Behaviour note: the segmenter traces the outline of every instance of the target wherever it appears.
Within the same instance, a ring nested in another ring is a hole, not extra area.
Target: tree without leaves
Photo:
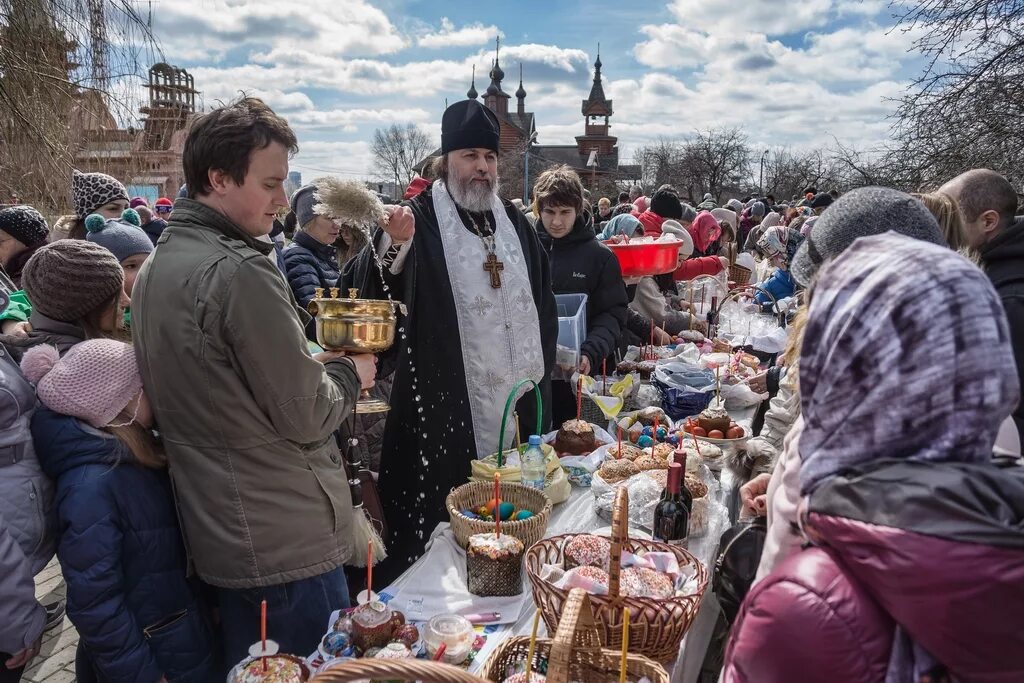
[[[371,144],[371,150],[375,164],[375,171],[382,180],[394,182],[402,187],[407,186],[415,175],[414,167],[433,150],[434,146],[428,135],[411,123],[404,126],[396,124],[375,130]]]
[[[639,148],[634,155],[634,162],[642,166],[645,187],[656,188],[665,183],[674,185],[683,199],[693,204],[699,203],[704,193],[709,192],[720,202],[726,191],[747,180],[750,174],[750,148],[746,137],[739,128],[701,130],[681,140],[659,138],[655,143]]]

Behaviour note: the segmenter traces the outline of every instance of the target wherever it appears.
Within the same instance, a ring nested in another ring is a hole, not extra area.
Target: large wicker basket
[[[463,669],[448,664],[416,659],[389,660],[373,659],[354,659],[315,676],[314,681],[326,683],[349,683],[355,681],[376,680],[409,682],[420,681],[427,683],[487,683],[485,680],[469,673]]]
[[[547,683],[605,683],[618,680],[621,664],[621,652],[601,647],[600,637],[588,594],[579,587],[571,591],[554,639],[538,639],[535,643],[531,672],[538,670],[542,661],[546,659],[548,663],[546,677]],[[530,638],[520,636],[506,639],[487,660],[483,674],[489,681],[500,683],[527,660]],[[671,677],[663,666],[644,656],[630,653],[626,658],[627,677],[635,682],[645,677],[653,683],[669,683]]]
[[[501,531],[519,539],[528,547],[540,540],[544,535],[553,504],[544,492],[519,484],[500,482],[500,497],[503,502],[511,502],[517,509],[522,508],[532,511],[534,515],[526,520],[501,520]],[[459,512],[463,509],[475,509],[485,504],[493,498],[494,486],[488,482],[470,482],[455,489],[447,496],[446,505],[449,513],[452,531],[463,548],[467,547],[471,535],[482,533],[492,533],[494,529],[494,522],[472,519]]]
[[[752,274],[751,270],[739,264],[734,263],[729,266],[728,273],[728,279],[733,282],[735,282],[737,286],[744,286],[749,284]]]
[[[708,582],[708,572],[692,554],[676,546],[628,537],[628,494],[625,486],[617,489],[613,512],[608,594],[591,596],[602,645],[614,649],[621,648],[622,630],[622,607],[630,608],[629,651],[647,656],[658,661],[669,661],[677,656],[680,642],[695,618]],[[618,594],[623,549],[633,553],[653,551],[674,553],[681,567],[693,566],[699,588],[693,595],[665,599],[622,597]],[[541,540],[527,550],[525,564],[535,603],[540,608],[549,632],[556,631],[560,617],[566,607],[569,592],[541,578],[542,567],[549,564],[563,565],[563,546],[575,533]]]

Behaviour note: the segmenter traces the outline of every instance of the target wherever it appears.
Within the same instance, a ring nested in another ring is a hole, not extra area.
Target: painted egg
[[[520,510],[514,514],[514,520],[523,520],[531,518],[533,514],[530,510]]]
[[[498,505],[496,499],[491,499],[486,503],[484,507],[489,513],[493,513],[494,508]]]
[[[323,640],[323,649],[332,656],[341,656],[342,653],[351,646],[351,637],[347,632],[332,631],[325,636]]]
[[[343,615],[338,618],[333,626],[333,630],[338,632],[351,633],[352,627],[352,622],[351,617],[347,615]]]
[[[652,437],[654,433],[653,428],[654,427],[649,426],[645,427],[644,427],[642,431],[642,435],[645,436]]]
[[[411,649],[419,640],[420,636],[417,627],[411,624],[406,624],[395,630],[394,638]]]
[[[653,440],[651,436],[644,435],[640,437],[637,441],[637,445],[641,448],[647,448],[653,446]]]
[[[678,445],[679,441],[679,437],[675,434],[673,434],[668,436],[667,440],[669,444],[674,445]]]
[[[486,518],[490,517],[491,513],[491,509],[486,506],[482,506],[476,510],[476,514],[482,518]]]
[[[471,519],[477,519],[480,517],[476,513],[468,509],[464,509],[459,512],[463,515]]]
[[[668,434],[668,430],[665,428],[658,428],[657,433],[658,439],[663,440],[667,438]]]
[[[501,519],[506,520],[510,519],[515,511],[515,505],[509,502],[502,502],[500,505],[500,515]]]

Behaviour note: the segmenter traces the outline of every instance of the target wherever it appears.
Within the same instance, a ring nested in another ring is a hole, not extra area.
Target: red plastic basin
[[[673,272],[677,269],[677,260],[678,252],[683,243],[680,239],[671,242],[621,243],[617,244],[607,241],[603,243],[609,247],[619,260],[623,278],[631,278],[658,275]]]

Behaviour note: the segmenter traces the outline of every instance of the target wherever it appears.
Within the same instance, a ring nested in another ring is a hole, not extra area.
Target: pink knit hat
[[[49,345],[36,346],[25,352],[20,365],[26,377],[36,385],[38,397],[45,406],[56,412],[78,418],[97,428],[110,425],[118,415],[142,391],[142,381],[132,347],[122,342],[104,339],[93,339],[76,344],[61,358],[57,349]]]

